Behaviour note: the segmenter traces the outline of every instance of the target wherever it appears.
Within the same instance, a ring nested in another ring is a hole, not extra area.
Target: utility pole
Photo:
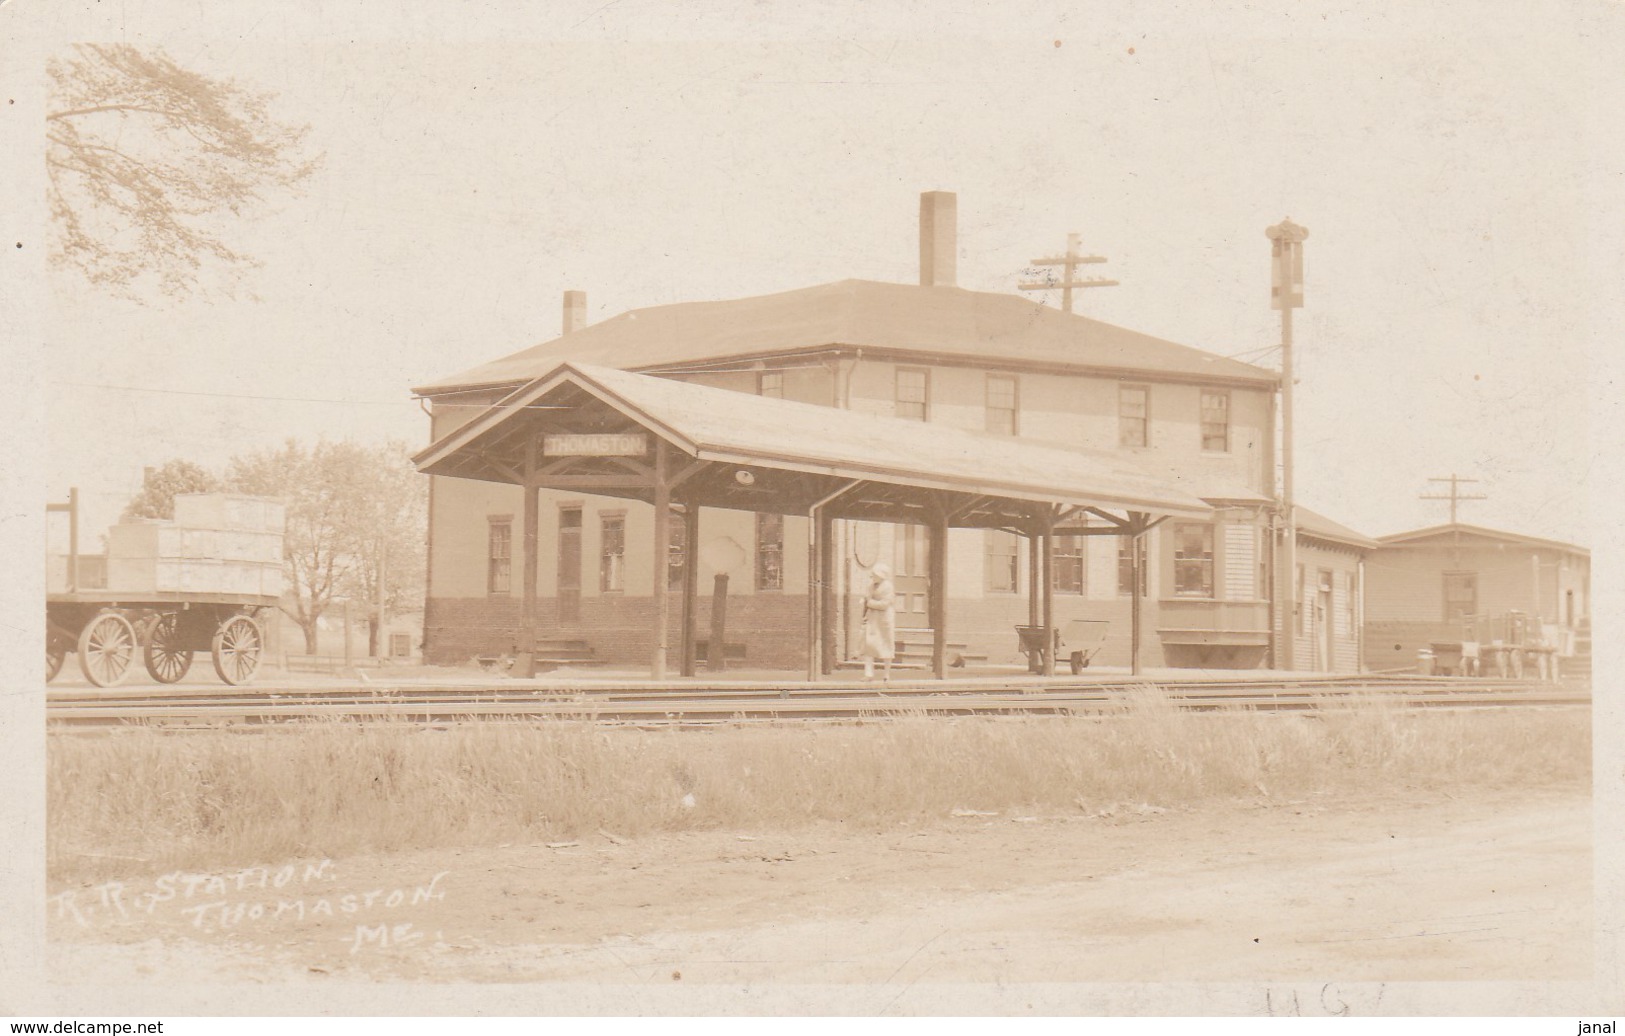
[[[1488,499],[1483,494],[1474,495],[1460,493],[1460,484],[1469,483],[1477,484],[1478,479],[1462,477],[1453,473],[1446,477],[1430,477],[1429,482],[1449,483],[1450,488],[1447,495],[1422,495],[1418,499],[1427,500],[1448,500],[1450,507],[1450,525],[1457,525],[1458,513],[1458,503],[1462,501],[1481,500]]]
[[[1276,650],[1275,664],[1281,669],[1295,669],[1295,642],[1298,609],[1302,607],[1295,590],[1296,564],[1296,527],[1293,488],[1293,358],[1292,312],[1303,305],[1303,269],[1302,244],[1310,234],[1307,229],[1292,222],[1289,217],[1264,231],[1272,243],[1272,277],[1271,306],[1281,311],[1282,363],[1282,472],[1280,504],[1283,526],[1280,570],[1277,574],[1278,599],[1291,605],[1279,609],[1281,628],[1278,644],[1286,650]]]
[[[1120,284],[1116,280],[1097,278],[1080,280],[1075,278],[1075,270],[1078,265],[1104,263],[1108,261],[1104,256],[1079,254],[1079,249],[1081,234],[1068,234],[1067,253],[1063,256],[1034,259],[1031,264],[1036,267],[1060,266],[1064,268],[1063,279],[1057,283],[1052,280],[1027,282],[1017,285],[1020,290],[1047,290],[1057,287],[1062,289],[1062,309],[1069,314],[1073,312],[1073,289],[1114,286]]]

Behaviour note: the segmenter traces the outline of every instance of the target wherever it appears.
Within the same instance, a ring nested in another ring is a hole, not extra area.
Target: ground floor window
[[[488,594],[507,594],[511,592],[511,563],[512,523],[511,518],[489,518],[488,531]]]
[[[1118,593],[1125,596],[1134,594],[1135,538],[1131,536],[1118,536]],[[1143,597],[1146,593],[1147,585],[1146,566],[1142,563],[1140,568],[1139,591]]]
[[[1019,550],[1017,534],[995,530],[988,530],[985,535],[985,583],[987,592],[1000,593],[1015,593],[1018,587]]]
[[[1477,592],[1477,572],[1446,572],[1443,577],[1444,587],[1445,622],[1461,622],[1469,620],[1477,614],[1476,598]]]
[[[783,561],[784,539],[783,516],[778,514],[756,513],[756,589],[766,591],[783,589]]]
[[[389,656],[395,658],[402,658],[409,657],[411,652],[411,635],[404,633],[392,633],[390,637]]]
[[[601,515],[600,546],[600,590],[606,592],[618,592],[624,590],[625,534],[625,515]]]
[[[669,521],[667,583],[667,590],[682,590],[687,560],[686,529],[683,512],[674,510]]]
[[[1084,594],[1086,587],[1086,537],[1075,535],[1056,535],[1053,541],[1052,556],[1052,587],[1055,592],[1066,594]]]
[[[1206,524],[1182,523],[1173,526],[1174,548],[1174,591],[1176,595],[1185,596],[1214,597],[1213,526]]]

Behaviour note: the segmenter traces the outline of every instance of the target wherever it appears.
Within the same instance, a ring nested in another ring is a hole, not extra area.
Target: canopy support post
[[[1039,626],[1040,612],[1040,601],[1039,536],[1030,530],[1026,536],[1028,551],[1028,626]]]
[[[830,505],[860,484],[854,478],[812,504],[808,509],[809,516],[807,670],[809,683],[818,680],[820,675],[833,672],[835,665],[835,641],[833,620],[836,614],[836,604],[834,582],[833,517],[827,512]]]
[[[1046,507],[1041,532],[1042,569],[1041,584],[1042,625],[1046,631],[1043,655],[1043,676],[1053,676],[1055,671],[1055,633],[1054,628],[1053,565],[1055,513],[1053,507]]]
[[[1131,597],[1131,675],[1141,675],[1142,614],[1144,570],[1145,561],[1144,537],[1150,526],[1146,520],[1148,516],[1141,512],[1131,512],[1131,576],[1132,580]]]
[[[521,624],[518,661],[521,675],[525,678],[534,678],[537,672],[536,657],[537,594],[539,534],[539,484],[534,481],[534,474],[537,464],[537,439],[532,435],[526,442],[525,481],[522,486],[523,501],[522,510],[523,567],[522,580]],[[510,543],[510,576],[513,550]]]
[[[671,496],[667,476],[667,450],[665,442],[657,438],[654,445],[655,449],[654,479],[653,580],[654,611],[652,679],[665,680],[667,673],[669,610],[669,595],[667,591],[670,542]]]
[[[948,519],[944,510],[939,506],[932,515],[929,527],[929,575],[928,579],[930,620],[933,631],[932,662],[934,677],[945,680],[946,674],[947,571]]]
[[[684,505],[683,521],[684,535],[684,548],[681,615],[681,649],[680,672],[683,677],[695,676],[696,666],[699,510],[697,503],[689,502]]]
[[[819,616],[819,675],[833,673],[836,663],[835,617],[837,612],[835,579],[834,520],[826,508],[820,508],[817,518],[816,541],[818,545],[817,590],[820,599]]]

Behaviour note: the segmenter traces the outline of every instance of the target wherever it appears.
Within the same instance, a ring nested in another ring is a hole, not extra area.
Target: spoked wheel
[[[214,667],[221,680],[230,685],[239,685],[251,681],[257,672],[263,647],[263,637],[258,623],[247,615],[236,615],[223,622],[214,635],[212,649]]]
[[[77,650],[81,669],[88,680],[99,688],[117,685],[126,679],[134,662],[138,641],[134,627],[127,618],[118,612],[108,611],[98,615],[85,626],[78,639]]]
[[[46,678],[47,682],[54,680],[63,667],[67,650],[67,645],[48,633],[46,647]]]
[[[181,646],[178,613],[167,612],[159,615],[149,628],[144,653],[145,666],[152,678],[161,683],[175,683],[185,676],[193,660],[193,650]]]

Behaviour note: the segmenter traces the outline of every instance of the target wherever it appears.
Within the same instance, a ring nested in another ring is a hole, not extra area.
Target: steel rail
[[[353,688],[305,689],[230,695],[164,694],[55,697],[47,702],[46,717],[52,725],[164,724],[183,723],[281,724],[312,720],[394,720],[429,723],[482,719],[581,720],[596,722],[679,723],[815,718],[855,719],[910,715],[1015,715],[1107,713],[1128,709],[1145,682],[1123,681],[1007,690],[975,688],[797,688],[795,693],[706,689],[651,693],[622,688],[600,693],[497,689],[471,694],[452,688],[418,688],[421,694],[358,692]],[[1560,685],[1471,682],[1443,687],[1435,680],[1374,683],[1354,679],[1337,684],[1320,681],[1215,681],[1161,686],[1168,703],[1185,710],[1311,711],[1347,708],[1367,699],[1398,706],[1475,708],[1590,704],[1590,690]]]

